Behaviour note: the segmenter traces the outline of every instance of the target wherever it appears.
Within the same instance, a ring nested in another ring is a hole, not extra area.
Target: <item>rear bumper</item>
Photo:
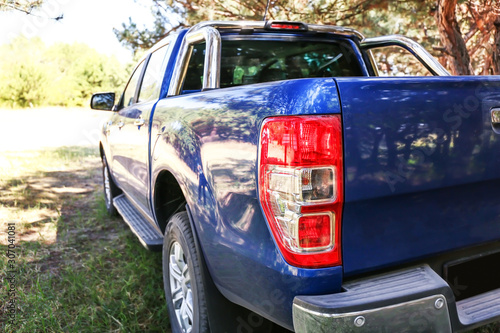
[[[293,310],[293,324],[296,332],[441,332],[452,332],[465,330],[500,319],[500,290],[495,291],[456,303],[452,290],[448,284],[429,267],[425,265],[349,282],[344,285],[345,292],[330,295],[308,296],[298,296],[294,299]]]

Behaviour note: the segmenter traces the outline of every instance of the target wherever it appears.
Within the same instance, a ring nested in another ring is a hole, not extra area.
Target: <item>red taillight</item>
[[[301,27],[299,25],[293,24],[285,24],[275,23],[270,25],[270,28],[275,29],[293,30],[300,30]]]
[[[298,236],[300,247],[304,249],[321,249],[330,248],[333,242],[332,235],[333,235],[332,228],[332,223],[330,215],[326,214],[320,215],[311,215],[299,217]]]
[[[266,23],[266,29],[271,30],[283,30],[302,31],[307,31],[308,29],[307,25],[303,23],[299,22],[274,21],[270,21]]]
[[[259,178],[260,200],[271,230],[285,260],[292,265],[309,268],[333,266],[341,264],[340,247],[340,225],[343,201],[342,164],[342,135],[340,114],[329,116],[300,116],[272,117],[265,120],[262,127]]]

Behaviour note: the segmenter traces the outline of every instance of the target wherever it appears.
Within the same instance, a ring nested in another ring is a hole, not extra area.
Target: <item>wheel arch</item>
[[[102,160],[105,154],[104,152],[104,148],[102,142],[99,142],[99,148],[100,156],[101,160]]]
[[[163,233],[164,233],[168,221],[175,213],[186,210],[186,198],[179,182],[172,172],[166,169],[160,171],[155,179],[152,194],[152,205],[158,225]]]
[[[278,332],[289,332],[276,326],[271,322],[260,315],[230,301],[222,294],[216,286],[207,267],[205,256],[199,240],[199,235],[195,226],[194,218],[191,210],[184,199],[184,203],[182,210],[174,211],[165,221],[165,226],[160,226],[165,233],[167,221],[178,212],[185,210],[189,221],[189,228],[192,234],[196,255],[199,265],[201,281],[205,294],[205,299],[210,330],[212,332],[233,332],[242,331],[248,327],[244,319],[255,321],[259,330],[263,332],[274,332],[273,327]],[[155,189],[160,180],[167,181],[176,181],[174,175],[167,170],[160,172],[155,183]],[[180,184],[177,181],[178,190],[182,192]]]

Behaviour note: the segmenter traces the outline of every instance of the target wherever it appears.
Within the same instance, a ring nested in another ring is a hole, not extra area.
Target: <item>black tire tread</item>
[[[105,192],[104,186],[104,173],[106,169],[105,168],[107,165],[108,178],[109,178],[111,194],[111,201],[109,207],[110,208],[106,207],[108,215],[111,216],[117,216],[118,214],[117,210],[116,209],[113,204],[112,200],[116,197],[122,193],[120,189],[115,183],[112,178],[110,172],[109,165],[105,156],[104,154],[102,157],[102,166],[103,188],[103,192],[104,190]],[[105,200],[107,200],[106,195],[104,191]]]
[[[168,269],[168,261],[165,268],[165,255],[168,254],[170,244],[168,234],[173,228],[177,227],[184,239],[189,249],[183,249],[185,255],[189,252],[188,259],[190,263],[189,267],[193,267],[190,271],[191,281],[196,283],[197,297],[199,315],[198,313],[200,331],[196,331],[193,326],[193,332],[207,333],[210,332],[208,318],[205,295],[203,287],[202,278],[201,267],[198,259],[196,247],[187,212],[186,211],[177,213],[170,218],[165,231],[165,237],[163,254],[164,258],[163,264],[165,293],[167,293],[170,289],[169,284],[168,273],[164,270]],[[172,332],[177,333],[174,329],[172,324]],[[170,318],[171,323],[176,318]],[[177,240],[182,246],[182,242],[178,239]],[[170,295],[166,295],[167,301]]]

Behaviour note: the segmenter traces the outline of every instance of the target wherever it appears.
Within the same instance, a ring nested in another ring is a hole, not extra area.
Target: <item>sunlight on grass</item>
[[[5,228],[5,224],[10,221],[15,221],[19,227],[18,236],[22,241],[32,241],[39,240],[47,244],[55,243],[56,239],[56,223],[60,216],[66,199],[71,199],[76,194],[83,194],[93,192],[93,188],[84,182],[73,185],[71,178],[76,177],[86,179],[92,176],[92,172],[87,175],[88,170],[96,170],[99,162],[97,149],[81,148],[75,148],[69,149],[59,148],[42,151],[20,152],[6,152],[0,153],[0,197],[2,198],[0,206],[0,214],[3,218],[0,224],[0,228]],[[0,239],[0,244],[6,244],[7,239]],[[81,169],[75,170],[75,164],[79,165]]]
[[[7,242],[6,232],[9,221],[15,223],[16,317],[13,325],[3,321],[1,314],[8,301],[9,282],[0,283],[0,332],[169,332],[169,321],[164,297],[160,253],[146,251],[121,219],[108,217],[101,189],[100,159],[97,149],[77,148],[63,148],[40,152],[0,153],[0,231],[0,242],[5,250]],[[500,325],[496,323],[475,329],[476,333],[500,333]],[[11,269],[6,254],[0,258],[0,271],[3,277]]]
[[[149,252],[143,248],[121,219],[108,217],[101,191],[100,159],[97,149],[70,147],[43,151],[0,153],[0,216],[1,244],[8,245],[5,235],[9,222],[15,224],[16,308],[16,319],[13,325],[0,320],[0,332],[168,332],[168,319],[162,285],[161,254]],[[0,285],[0,311],[6,307],[9,283]],[[0,261],[0,272],[8,272],[8,259],[4,254]]]

